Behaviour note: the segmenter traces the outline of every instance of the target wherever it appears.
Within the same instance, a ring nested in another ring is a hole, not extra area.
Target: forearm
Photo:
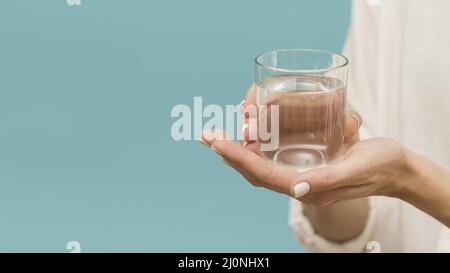
[[[409,175],[402,176],[399,180],[400,189],[398,190],[399,194],[398,197],[424,211],[443,223],[448,227],[450,227],[450,172],[439,166],[422,156],[414,152],[407,150],[405,154],[406,167]]]
[[[364,198],[341,202],[324,207],[319,207],[311,205],[304,205],[304,213],[308,218],[317,234],[329,240],[337,242],[342,242],[350,240],[361,234],[365,227],[369,213],[369,205],[368,198]]]

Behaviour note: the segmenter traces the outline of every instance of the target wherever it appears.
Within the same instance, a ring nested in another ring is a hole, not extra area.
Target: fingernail
[[[299,198],[309,193],[310,189],[310,186],[308,182],[302,182],[294,186],[294,192],[295,198]]]
[[[243,123],[241,129],[241,139],[245,139],[245,131],[248,127],[249,129],[249,124],[247,123]]]
[[[222,154],[217,150],[218,149],[213,146],[209,147],[215,152],[220,155],[222,156]]]
[[[242,100],[240,104],[238,105],[241,107],[245,104],[245,100]]]
[[[231,167],[231,166],[227,160],[223,159],[223,163]]]
[[[245,148],[249,145],[249,141],[244,141],[243,146]]]
[[[357,124],[357,127],[359,130],[360,126],[360,121],[358,117],[356,115],[352,114],[351,117],[355,120]]]

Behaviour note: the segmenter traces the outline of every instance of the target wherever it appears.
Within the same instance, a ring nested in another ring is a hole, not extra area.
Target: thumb
[[[310,193],[328,191],[342,187],[349,186],[347,184],[350,177],[354,176],[358,169],[355,165],[353,160],[347,160],[329,165],[328,166],[310,170],[299,174],[296,179],[301,183],[294,184],[293,187],[294,197],[298,198]]]

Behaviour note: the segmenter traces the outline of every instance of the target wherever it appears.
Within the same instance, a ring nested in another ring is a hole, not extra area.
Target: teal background
[[[160,1],[138,0],[83,0],[80,7],[69,7],[64,0],[4,0],[0,6],[0,251],[33,252],[66,252],[66,242],[73,240],[80,241],[83,252],[197,252],[202,251],[225,252],[302,252],[287,223],[287,198],[249,185],[244,179],[223,164],[218,156],[196,142],[174,142],[170,134],[172,107],[177,104],[193,105],[193,96],[202,96],[204,104],[239,104],[253,78],[253,58],[262,51],[279,48],[317,48],[340,51],[349,22],[350,1],[308,0],[264,0],[252,1],[222,0]]]

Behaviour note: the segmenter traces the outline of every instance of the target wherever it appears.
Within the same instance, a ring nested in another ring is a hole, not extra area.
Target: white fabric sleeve
[[[377,212],[371,198],[369,198],[370,209],[369,210],[369,214],[366,225],[362,233],[355,238],[346,242],[340,243],[330,241],[315,233],[311,223],[310,222],[303,212],[303,206],[301,202],[295,199],[291,198],[290,204],[289,223],[297,239],[308,251],[313,252],[366,252],[367,245],[371,240],[375,224],[376,214]]]

